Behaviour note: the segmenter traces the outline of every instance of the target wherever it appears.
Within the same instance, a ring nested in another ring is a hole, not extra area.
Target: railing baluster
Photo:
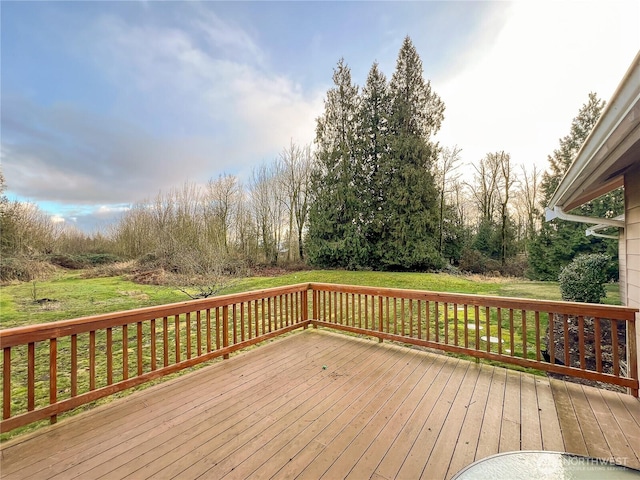
[[[459,329],[458,322],[459,324],[458,313],[458,306],[457,302],[453,304],[454,314],[454,343],[457,347],[459,344],[459,334],[458,327]]]
[[[394,334],[398,335],[398,324],[397,311],[397,307],[398,299],[394,297],[393,298],[394,315],[393,318],[394,330]]]
[[[228,332],[229,324],[229,318],[228,305],[222,306],[222,347],[225,348],[229,346],[229,330]],[[229,358],[229,353],[222,356],[225,360]]]
[[[422,339],[422,315],[421,317],[422,309],[422,300],[418,300],[417,311],[417,322],[418,330],[417,328],[418,339]]]
[[[354,328],[356,326],[356,322],[355,320],[356,316],[355,299],[355,294],[352,293],[351,296],[352,311],[351,312],[351,324]]]
[[[142,322],[137,322],[137,374],[138,376],[142,375],[143,371],[143,335]]]
[[[584,322],[584,318],[582,315],[578,315],[578,330],[579,342],[578,349],[579,347],[580,367],[582,369],[586,369],[585,348]]]
[[[601,319],[596,317],[594,320],[594,336],[595,346],[596,368],[597,372],[602,373],[603,369],[602,360],[601,335]]]
[[[186,333],[186,356],[187,360],[191,358],[191,352],[192,348],[191,339],[192,341],[191,334],[192,336],[191,327],[191,312],[187,312],[186,315],[185,325]]]
[[[150,368],[152,371],[156,370],[157,364],[156,338],[156,319],[151,319],[150,323],[151,345],[151,364]]]
[[[527,351],[527,323],[526,312],[525,310],[521,310],[522,328],[522,338],[523,358],[528,358]]]
[[[253,320],[252,315],[252,307],[253,301],[249,301],[247,304],[247,316],[248,334],[248,338],[251,339],[253,338],[253,328],[252,324]]]
[[[498,354],[502,355],[503,354],[502,343],[502,310],[499,306],[497,309],[497,337],[500,339],[498,343]]]
[[[221,333],[220,312],[220,307],[216,307],[215,311],[216,329],[216,350],[219,350],[221,347]]]
[[[322,320],[325,321],[329,321],[330,323],[330,319],[331,318],[327,319],[327,310],[326,312],[327,305],[326,298],[327,292],[322,290],[321,294],[322,312]]]
[[[74,333],[71,337],[71,357],[70,361],[71,377],[71,396],[73,397],[77,396],[78,378],[78,366],[77,353],[78,349],[77,344],[77,335]],[[35,356],[35,350],[34,353]]]
[[[174,332],[175,354],[175,363],[179,363],[181,360],[180,332],[180,315],[174,315],[174,324],[175,328]]]
[[[240,305],[240,313],[239,311],[240,319],[239,317],[240,323],[240,340],[243,341],[245,340],[245,328],[244,307],[244,302],[241,302]]]
[[[509,310],[509,321],[510,343],[510,355],[513,356],[515,355],[515,338],[514,315],[514,311],[511,307]]]
[[[290,294],[286,293],[284,300],[285,310],[285,325],[288,326],[290,325],[290,303],[291,301]]]
[[[367,330],[369,329],[369,325],[368,302],[369,298],[367,294],[364,297],[364,311],[365,327],[363,327]]]
[[[475,350],[480,350],[480,313],[479,306],[475,305],[477,306],[474,306],[475,334],[475,344],[474,346]]]
[[[549,343],[548,347],[549,351],[548,350],[548,355],[550,355],[550,363],[555,365],[556,361],[555,355],[556,353],[555,341],[554,337],[555,329],[555,321],[556,315],[555,313],[547,312],[548,320]]]
[[[540,334],[540,313],[537,309],[535,312],[535,325],[536,347],[536,361],[540,362],[541,361],[541,357]]]
[[[28,401],[27,410],[29,411],[33,411],[35,407],[35,343],[31,341],[28,345],[28,368],[27,383],[28,383],[27,390],[27,403]],[[73,388],[73,375],[72,377],[72,390]]]
[[[207,307],[206,312],[206,350],[209,354],[212,350],[212,341],[211,318],[211,309]]]
[[[449,343],[449,324],[448,303],[444,301],[443,305],[444,321],[444,343],[447,344]]]
[[[237,325],[236,312],[237,304],[234,303],[232,306],[231,326],[232,330],[232,345],[235,345],[237,342]]]
[[[378,330],[381,334],[384,330],[384,324],[383,307],[383,303],[384,301],[382,295],[380,295],[376,298],[378,298]],[[380,335],[379,340],[381,343],[383,340],[381,336]]]
[[[463,309],[464,308],[463,314],[464,318],[464,340],[465,348],[469,348],[468,327],[469,320],[468,315],[468,306],[465,302]]]
[[[440,342],[440,302],[435,302],[433,303],[434,307],[434,310],[433,310],[435,318],[434,333],[436,342]]]
[[[201,331],[202,327],[201,314],[201,310],[197,310],[196,315],[196,330],[197,352],[197,356],[201,356],[202,354],[202,333]]]
[[[122,366],[123,380],[128,380],[128,325],[124,324],[122,327],[122,345],[123,359]]]
[[[260,335],[259,328],[259,318],[258,309],[259,305],[257,300],[256,300],[252,303],[254,303],[254,310],[255,316],[254,314],[255,330],[255,336],[259,336]]]
[[[486,351],[489,352],[491,351],[491,334],[490,313],[490,309],[489,307],[485,307],[485,324],[487,341],[486,344]],[[499,339],[497,343],[501,343],[501,339]]]
[[[425,313],[426,335],[426,341],[430,341],[431,322],[430,311],[430,302],[427,300],[425,303]]]
[[[375,295],[371,295],[371,313],[372,317],[371,330],[376,330],[376,325],[375,321],[376,317],[375,313],[376,297]]]
[[[7,419],[11,417],[11,347],[7,347],[3,349],[3,419]]]
[[[95,331],[90,331],[89,336],[89,390],[91,391],[95,390],[96,386],[96,343],[95,339],[96,335]]]
[[[612,325],[611,332],[612,338],[613,360],[613,367],[615,376],[620,376],[619,352],[618,347],[618,327],[616,319],[611,319]]]
[[[163,363],[164,367],[168,366],[169,353],[168,334],[169,329],[168,328],[168,317],[164,315],[163,320]]]
[[[565,366],[570,366],[571,364],[569,344],[570,343],[569,336],[569,331],[568,316],[566,313],[563,317],[564,339],[564,362]]]
[[[106,351],[107,373],[107,385],[111,385],[113,382],[113,335],[112,328],[108,327],[106,330]],[[73,376],[72,372],[72,396],[74,396]],[[73,356],[73,346],[72,348],[72,358]],[[73,365],[73,359],[72,362]]]
[[[57,402],[57,338],[51,338],[49,346],[49,404],[52,405]],[[57,415],[52,415],[50,418],[50,423],[54,425],[57,421]]]
[[[235,302],[231,308],[231,330],[233,333],[233,345],[234,345],[239,342],[238,341],[238,322],[237,313],[238,304],[236,303]]]

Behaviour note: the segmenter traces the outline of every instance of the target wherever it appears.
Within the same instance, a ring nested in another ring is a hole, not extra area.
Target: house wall
[[[626,238],[626,230],[623,228],[619,228],[619,244],[618,248],[619,264],[619,288],[621,301],[626,305],[627,297],[627,290],[626,286],[627,282],[627,269]]]
[[[638,161],[638,166],[631,171],[625,174],[625,220],[626,226],[624,235],[626,259],[624,263],[626,267],[625,284],[625,296],[623,297],[626,305],[631,307],[640,308],[640,161]],[[640,328],[636,328],[636,345],[640,345]],[[640,327],[640,312],[636,316],[636,325]],[[638,362],[639,368],[639,377],[640,375],[640,362]],[[622,275],[622,263],[621,265],[621,277]]]

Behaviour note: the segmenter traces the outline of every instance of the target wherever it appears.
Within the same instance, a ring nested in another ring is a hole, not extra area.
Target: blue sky
[[[469,165],[493,150],[507,150],[517,164],[546,166],[546,161],[591,90],[608,101],[640,47],[640,3],[636,1],[386,2],[1,2],[1,159],[10,198],[33,202],[57,219],[88,231],[106,225],[128,206],[188,181],[202,183],[225,172],[246,178],[254,166],[272,160],[292,140],[301,145],[313,141],[316,118],[322,113],[324,96],[331,83],[332,70],[342,56],[351,68],[354,81],[362,86],[374,60],[390,78],[403,37],[410,35],[422,59],[425,75],[446,105],[444,125],[436,138],[442,145],[462,147],[462,161]]]

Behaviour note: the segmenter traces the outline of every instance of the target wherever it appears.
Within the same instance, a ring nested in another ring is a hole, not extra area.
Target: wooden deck
[[[448,478],[470,463],[495,453],[513,450],[555,450],[615,460],[640,469],[640,402],[631,396],[479,364],[409,348],[309,328],[198,371],[145,390],[2,445],[0,470],[2,479],[35,478],[41,479],[100,478],[322,478],[383,479]]]

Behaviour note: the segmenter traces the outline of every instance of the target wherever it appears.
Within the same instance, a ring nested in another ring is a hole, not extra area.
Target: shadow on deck
[[[3,479],[34,478],[326,478],[381,479],[449,478],[470,463],[496,453],[517,450],[541,450],[564,451],[614,461],[640,469],[640,401],[632,396],[480,364],[420,350],[312,329],[297,332],[198,371],[161,384],[1,445],[1,475]]]

